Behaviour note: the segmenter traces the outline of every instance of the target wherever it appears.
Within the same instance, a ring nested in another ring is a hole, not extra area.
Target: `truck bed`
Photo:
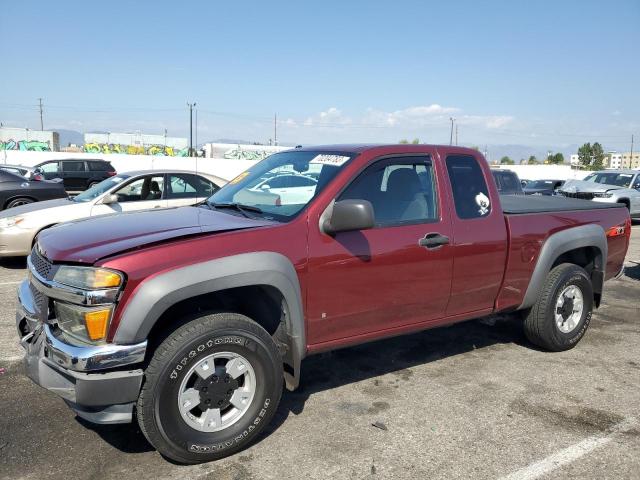
[[[512,215],[553,212],[591,210],[599,209],[622,208],[626,207],[622,204],[598,202],[589,200],[585,200],[555,196],[527,195],[501,195],[500,200],[504,214]]]

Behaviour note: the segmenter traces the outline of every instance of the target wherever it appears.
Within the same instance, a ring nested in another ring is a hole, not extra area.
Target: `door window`
[[[63,162],[62,163],[62,171],[67,173],[71,173],[84,172],[85,170],[85,166],[83,161],[65,161]]]
[[[125,185],[114,193],[118,196],[118,203],[142,201],[162,200],[164,182],[164,178],[161,174],[160,176],[148,176],[137,179]]]
[[[201,197],[207,197],[213,194],[218,188],[211,182],[199,176],[190,174],[173,174],[169,176],[169,181],[167,191],[167,199],[179,199]]]
[[[457,216],[461,219],[470,219],[483,217],[489,214],[491,210],[490,200],[487,185],[485,181],[482,169],[475,158],[469,155],[451,155],[446,158],[446,165],[453,193],[455,208]]]
[[[57,173],[58,171],[58,162],[49,162],[51,163],[46,163],[38,167],[43,173]]]
[[[379,161],[365,169],[347,188],[337,200],[354,199],[367,200],[373,205],[375,220],[378,227],[428,222],[437,220],[438,216],[437,199],[432,163],[430,157],[396,157]]]

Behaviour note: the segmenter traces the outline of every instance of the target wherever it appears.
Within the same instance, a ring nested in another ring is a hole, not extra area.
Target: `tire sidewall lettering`
[[[266,398],[263,403],[263,407],[254,419],[244,431],[236,435],[233,439],[210,445],[189,444],[187,449],[191,452],[196,453],[208,453],[217,452],[233,446],[241,442],[249,436],[257,427],[260,424],[267,413],[269,406],[271,402],[270,398]]]
[[[181,371],[197,356],[202,353],[211,348],[226,345],[234,345],[247,346],[253,342],[248,339],[232,335],[227,336],[222,336],[209,339],[198,344],[195,348],[191,348],[185,356],[177,362],[169,374],[169,380],[177,380]]]

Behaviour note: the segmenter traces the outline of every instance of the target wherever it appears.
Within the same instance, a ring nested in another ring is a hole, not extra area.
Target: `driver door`
[[[167,202],[164,192],[164,175],[156,175],[158,174],[139,177],[123,185],[113,192],[118,198],[118,202],[111,204],[97,204],[92,207],[91,215],[93,216],[142,210],[148,210],[167,207]]]

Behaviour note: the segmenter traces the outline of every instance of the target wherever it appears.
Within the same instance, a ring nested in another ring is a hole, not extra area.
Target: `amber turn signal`
[[[103,339],[106,335],[111,311],[107,309],[103,310],[85,312],[84,315],[86,329],[89,339],[94,341]]]

